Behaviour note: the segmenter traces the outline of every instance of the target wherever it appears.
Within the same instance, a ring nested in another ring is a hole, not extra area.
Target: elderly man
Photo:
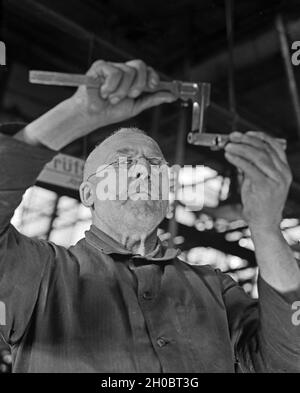
[[[82,203],[92,211],[92,226],[83,239],[68,249],[46,241],[29,238],[19,233],[9,222],[26,189],[33,185],[42,168],[61,148],[97,128],[129,118],[152,106],[175,101],[170,93],[161,92],[145,95],[140,93],[155,87],[159,80],[158,75],[141,61],[134,60],[124,64],[99,61],[93,64],[87,74],[105,78],[100,91],[82,87],[70,98],[10,137],[1,133],[0,222],[0,299],[6,307],[6,323],[1,328],[2,335],[12,348],[14,372],[164,372],[300,372],[300,328],[293,323],[293,302],[300,300],[300,273],[298,265],[280,231],[281,215],[291,180],[291,176],[284,151],[276,141],[262,133],[232,134],[225,153],[227,160],[244,172],[242,187],[243,212],[252,234],[259,271],[258,283],[259,301],[251,300],[230,277],[208,266],[191,266],[178,259],[176,250],[164,248],[158,239],[156,229],[166,214],[167,202],[161,196],[153,200],[144,197],[147,192],[137,189],[125,198],[105,199],[99,196],[100,168],[112,168],[120,179],[120,157],[128,169],[137,164],[149,170],[153,163],[163,165],[164,157],[156,142],[144,133],[135,129],[122,129],[97,146],[88,158],[80,191]],[[128,187],[142,175],[136,170],[135,176],[128,178]],[[149,176],[143,176],[144,182],[150,182]]]

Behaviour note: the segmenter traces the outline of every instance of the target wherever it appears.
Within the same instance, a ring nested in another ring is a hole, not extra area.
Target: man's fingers
[[[100,94],[104,99],[108,98],[112,104],[116,104],[126,97],[135,99],[143,92],[148,89],[154,89],[158,84],[160,79],[158,74],[152,67],[148,67],[142,60],[132,60],[125,63],[115,63],[99,60],[94,63],[87,74],[96,77],[100,77],[105,80],[100,88]],[[146,97],[139,102],[141,108],[146,108],[160,104],[164,102],[171,102],[176,99],[169,93],[164,93],[158,95],[154,94],[152,98]]]
[[[274,165],[278,171],[281,179],[288,183],[292,182],[292,175],[290,167],[288,163],[287,158],[284,147],[281,143],[274,138],[262,132],[250,131],[245,134],[235,132],[230,135],[230,141],[234,142],[251,145],[266,152],[271,158]]]
[[[266,151],[266,155],[267,153],[271,158],[274,164],[278,170],[282,170],[283,168],[283,163],[278,154],[271,144],[267,143],[263,140],[260,138],[256,137],[249,132],[248,132],[244,134],[236,132],[230,134],[230,139],[232,142],[245,144],[251,146],[256,149]]]
[[[88,76],[89,75],[97,77],[103,77],[104,81],[100,88],[100,93],[103,99],[109,98],[111,104],[116,104],[123,99],[127,97],[132,85],[135,80],[137,72],[135,68],[122,63],[113,63],[107,62],[100,60],[101,61],[96,61],[88,72]]]
[[[113,63],[102,61],[96,61],[88,72],[88,75],[104,78],[104,82],[100,88],[100,93],[103,99],[108,98],[113,105],[118,103],[126,97],[134,99],[134,105],[133,114],[134,116],[148,108],[162,104],[174,102],[177,98],[170,92],[160,92],[152,93],[139,97],[142,92],[149,89],[154,89],[159,82],[159,76],[151,67],[147,67],[143,61],[139,60],[133,60],[126,63]]]
[[[229,153],[231,152],[225,151],[225,156],[228,161],[239,169],[243,171],[245,175],[249,177],[250,180],[254,182],[261,182],[262,185],[265,181],[265,177],[263,173],[251,163],[247,160],[239,156]]]
[[[267,154],[267,152],[259,148],[244,144],[240,143],[228,143],[225,148],[225,151],[235,156],[245,159],[259,170],[266,176],[276,181],[280,181],[279,172],[274,165],[270,155]]]
[[[113,63],[114,67],[121,70],[122,74],[122,78],[117,88],[114,92],[109,95],[109,99],[112,104],[116,104],[126,97],[127,97],[136,76],[136,70],[132,67],[127,66],[129,65],[118,63]]]
[[[152,107],[165,103],[170,103],[175,101],[177,99],[171,93],[165,92],[158,92],[152,94],[146,95],[143,97],[137,100],[135,106],[135,114],[137,114],[151,107]]]
[[[136,70],[136,74],[135,79],[132,84],[129,92],[128,95],[131,98],[135,98],[137,97],[144,91],[147,84],[147,67],[145,63],[141,60],[134,60],[126,62],[126,65],[130,66]]]
[[[111,63],[100,60],[95,62],[94,62],[87,74],[88,75],[96,77],[100,77],[104,79],[104,81],[100,88],[100,95],[105,99],[117,89],[122,79],[122,71],[111,64]]]
[[[282,144],[275,139],[264,133],[262,132],[251,131],[247,132],[247,134],[255,138],[259,139],[268,144],[272,147],[282,161],[287,164],[288,163],[287,160],[286,154]]]
[[[154,89],[158,84],[160,80],[158,73],[151,67],[148,66],[147,84],[150,89]]]

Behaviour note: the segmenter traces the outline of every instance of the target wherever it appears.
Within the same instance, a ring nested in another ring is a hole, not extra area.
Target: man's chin
[[[143,209],[148,212],[150,208],[153,215],[156,209],[160,209],[161,203],[160,201],[154,201],[149,198],[148,199],[144,199],[140,198],[136,199],[129,198],[124,202],[126,203],[121,203],[122,206],[127,209],[131,209],[133,210],[138,209],[142,211]]]
[[[148,193],[140,192],[142,193],[135,193],[130,195],[129,194],[127,198],[123,200],[121,199],[119,200],[123,203],[122,204],[146,204],[152,204],[159,203],[162,201],[150,199],[152,198],[151,197]]]
[[[152,200],[151,199],[145,200],[141,199],[133,200],[129,198],[125,201],[127,202],[121,205],[122,214],[128,219],[137,221],[148,222],[160,222],[164,217],[164,207],[162,201]]]

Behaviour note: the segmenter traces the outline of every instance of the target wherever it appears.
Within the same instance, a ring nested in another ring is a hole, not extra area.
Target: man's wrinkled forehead
[[[98,167],[102,165],[107,164],[121,155],[135,156],[136,155],[143,155],[147,157],[164,157],[157,143],[150,137],[142,133],[127,130],[126,132],[119,132],[111,136],[105,140],[98,146],[96,148],[87,161],[85,171],[85,178],[92,173],[96,172]]]
[[[98,154],[99,152],[99,160],[101,154],[101,162],[103,159],[103,163],[108,163],[106,161],[114,156],[118,156],[121,154],[127,155],[131,155],[134,153],[138,154],[142,154],[146,156],[163,156],[161,151],[157,143],[150,137],[144,134],[138,132],[132,131],[125,132],[120,132],[113,135],[106,139],[99,147]]]

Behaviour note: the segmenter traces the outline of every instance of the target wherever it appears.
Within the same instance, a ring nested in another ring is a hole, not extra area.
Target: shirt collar
[[[86,241],[100,251],[106,254],[117,254],[130,255],[134,258],[140,258],[145,259],[149,261],[168,261],[174,258],[179,255],[180,251],[179,249],[167,248],[164,246],[159,238],[157,238],[157,244],[154,250],[146,256],[142,256],[138,254],[134,254],[104,232],[102,231],[94,225],[91,225],[90,229],[85,232]]]

